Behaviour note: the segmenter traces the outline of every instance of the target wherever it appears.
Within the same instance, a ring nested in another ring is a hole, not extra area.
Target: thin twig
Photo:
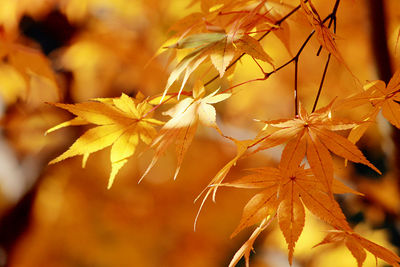
[[[264,77],[260,78],[258,78],[250,80],[245,81],[230,87],[218,93],[221,94],[226,93],[228,91],[232,90],[232,89],[243,85],[249,83],[257,81],[263,81],[267,79]]]
[[[311,38],[314,35],[315,31],[313,30],[309,35],[305,41],[304,41],[302,45],[299,49],[295,56],[279,67],[272,71],[265,74],[267,76],[265,77],[269,77],[271,74],[275,73],[281,69],[285,67],[291,63],[294,62],[299,59],[300,55]]]
[[[299,10],[301,6],[299,5],[292,10],[286,15],[280,19],[281,20],[276,21],[274,25],[279,26],[288,18],[292,15],[298,10]],[[229,64],[225,70],[226,71],[228,70],[238,62],[245,54],[246,53],[243,53],[231,63]],[[210,84],[217,79],[218,79],[219,75],[215,75],[215,76],[205,83],[204,82],[204,86],[206,86]],[[260,41],[266,37],[272,30],[265,32],[264,34],[257,39],[257,41]]]
[[[252,58],[253,60],[259,68],[260,70],[263,74],[265,76],[266,73],[262,67],[253,56]]]
[[[295,82],[294,97],[295,115],[298,116],[298,105],[299,107],[298,98],[298,67],[299,57],[311,38],[315,33],[314,29],[308,36],[299,49],[295,56],[277,68],[270,72],[265,73],[261,68],[264,74],[264,78],[259,78],[237,84],[219,93],[225,92],[231,90],[236,87],[243,85],[249,82],[260,81],[266,80],[271,74],[275,73],[288,65],[293,62],[295,63]],[[336,33],[336,14],[339,6],[340,0],[336,0],[334,7],[331,13],[320,22],[323,24],[329,20],[328,25],[329,29],[332,25],[333,22],[334,29],[334,33]],[[330,60],[331,55],[329,54],[317,94],[313,107],[313,111],[315,111],[322,89]],[[290,12],[275,23],[278,26],[298,10],[302,7],[299,5]],[[239,57],[234,60],[226,69],[227,70],[235,64],[243,57],[245,53],[242,53]],[[220,76],[217,75],[204,84],[206,87]],[[259,41],[266,37],[271,31],[267,31],[257,40]],[[321,45],[317,54],[319,54],[322,47]]]
[[[329,53],[325,66],[321,80],[315,100],[313,105],[312,112],[314,112],[317,106],[322,90],[323,85],[325,80],[328,67],[330,62],[331,54]],[[330,18],[328,26],[329,29],[332,25],[333,22],[334,33],[336,34],[336,20],[337,22],[336,14],[339,6],[340,0],[336,0],[334,7],[331,14],[329,16]],[[318,51],[317,55],[318,57],[320,52],[321,52],[322,47],[321,45]]]
[[[228,88],[218,93],[220,94],[224,93],[234,88],[245,84],[250,82],[259,81],[263,81],[267,79],[271,74],[275,73],[288,65],[293,62],[298,61],[300,55],[304,49],[306,45],[309,41],[315,32],[316,31],[312,31],[299,49],[295,56],[279,67],[274,70],[270,72],[265,73],[262,69],[261,66],[259,66],[264,74],[264,77],[262,78],[253,79],[245,82],[243,82]],[[257,61],[256,60],[257,65],[259,65]]]
[[[326,75],[327,71],[331,56],[331,55],[329,52],[327,59],[324,70],[319,87],[316,98],[313,105],[312,112],[312,114],[315,110],[321,93],[324,82]]]
[[[334,7],[330,15],[322,21],[322,25],[323,24],[325,23],[327,19],[329,19],[328,28],[329,30],[331,27],[333,22],[334,28],[334,32],[336,35],[336,20],[337,22],[336,14],[339,6],[340,0],[336,0]],[[322,46],[321,44],[318,50],[317,55],[318,56],[319,56],[322,50]]]
[[[295,79],[294,84],[295,82],[294,89],[294,94],[295,110],[295,115],[297,118],[298,114],[298,57],[296,57],[295,64]]]

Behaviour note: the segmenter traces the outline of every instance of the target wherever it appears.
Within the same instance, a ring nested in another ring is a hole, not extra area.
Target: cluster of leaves
[[[355,144],[372,124],[380,110],[390,123],[400,129],[400,70],[395,74],[387,86],[381,80],[367,84],[363,92],[352,96],[345,96],[315,111],[318,97],[311,112],[307,112],[297,98],[297,73],[299,56],[315,32],[320,45],[328,54],[327,66],[332,55],[348,69],[335,43],[336,14],[340,0],[336,0],[333,11],[323,20],[310,0],[301,0],[298,5],[292,7],[273,0],[236,0],[193,0],[191,6],[200,1],[201,12],[189,14],[170,29],[175,33],[160,49],[176,52],[178,61],[168,79],[163,93],[152,97],[146,97],[139,92],[134,99],[123,93],[119,98],[97,98],[92,101],[75,104],[52,104],[57,107],[68,111],[77,117],[49,129],[47,133],[69,126],[94,125],[75,141],[68,150],[49,163],[53,164],[74,156],[83,155],[83,168],[90,154],[110,146],[111,171],[107,188],[111,187],[119,171],[135,153],[140,141],[154,150],[154,155],[140,182],[173,143],[176,150],[177,166],[173,179],[177,177],[185,155],[194,137],[199,124],[216,130],[221,136],[235,142],[238,153],[212,179],[204,191],[201,208],[210,195],[215,200],[216,191],[222,186],[227,187],[262,189],[245,206],[242,218],[232,237],[246,228],[257,224],[256,229],[234,256],[229,266],[235,266],[243,256],[249,266],[249,258],[255,239],[276,218],[287,244],[289,263],[292,264],[294,249],[305,224],[305,208],[333,228],[318,245],[330,243],[344,243],[361,267],[365,260],[367,251],[394,266],[399,266],[400,258],[392,252],[364,238],[352,230],[333,194],[347,193],[363,195],[346,186],[334,177],[334,166],[331,153],[350,161],[363,164],[380,173],[378,169],[368,161]],[[210,84],[219,79],[230,81],[234,65],[246,54],[260,67],[263,77],[255,80],[267,80],[269,76],[290,64],[295,63],[295,110],[293,118],[264,121],[265,126],[254,139],[241,141],[223,134],[216,122],[216,108],[212,105],[229,99],[238,85],[217,89],[208,89]],[[5,41],[0,43],[0,58],[23,79],[24,93],[12,99],[24,98],[34,86],[38,76],[50,84],[57,84],[44,56],[0,36]],[[269,33],[273,33],[282,41],[282,49],[290,48],[284,35],[288,27],[287,21],[294,13],[303,13],[311,27],[311,33],[295,55],[284,64],[277,66],[261,42]],[[278,167],[268,166],[252,169],[250,174],[232,182],[223,182],[226,176],[239,159],[280,145],[284,146]],[[358,121],[348,121],[336,118],[336,113],[342,109],[368,104],[372,110]],[[173,107],[162,114],[172,117],[166,122],[153,118],[155,112],[172,103]],[[265,72],[258,61],[266,62],[274,71]],[[348,139],[336,132],[351,130]],[[202,78],[213,71],[217,74],[207,81]],[[179,81],[181,85],[172,93],[173,85]],[[203,73],[199,74],[204,68],[209,68]],[[3,65],[0,71],[7,71]],[[55,93],[59,89],[54,85]]]

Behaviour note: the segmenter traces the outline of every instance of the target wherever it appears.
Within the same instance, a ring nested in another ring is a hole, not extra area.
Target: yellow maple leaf
[[[243,2],[239,3],[234,1],[224,1],[227,3],[211,4],[213,12],[219,11],[215,14],[209,14],[207,10],[203,15],[195,14],[191,17],[186,17],[181,21],[179,26],[173,29],[179,32],[170,40],[165,43],[168,44],[173,40],[178,40],[170,45],[164,45],[163,48],[184,49],[187,51],[185,55],[179,62],[172,71],[165,86],[163,98],[166,95],[170,87],[182,76],[183,76],[179,94],[181,93],[189,77],[198,67],[209,59],[221,78],[225,75],[227,69],[231,67],[234,61],[246,54],[254,58],[267,62],[273,67],[272,59],[266,52],[257,38],[258,35],[252,36],[251,31],[261,25],[269,31],[275,30],[280,27],[273,23],[273,18],[263,12],[266,0],[264,0],[256,5]],[[235,12],[233,18],[226,16],[234,7],[238,6],[242,8],[248,4],[248,10],[241,12]],[[205,29],[203,23],[195,22],[203,20],[207,21]],[[186,29],[187,25],[191,25],[189,29]]]
[[[90,102],[74,104],[53,104],[56,106],[67,110],[77,116],[71,120],[60,124],[48,130],[46,134],[67,126],[77,125],[94,124],[97,126],[88,130],[72,144],[68,150],[53,160],[48,164],[53,164],[68,158],[79,155],[83,155],[83,168],[87,159],[90,154],[105,148],[111,145],[111,154],[110,158],[112,167],[109,179],[108,188],[112,186],[114,180],[117,173],[134,153],[140,139],[146,144],[150,143],[156,134],[155,126],[164,124],[162,122],[151,118],[147,116],[151,110],[152,106],[145,101],[140,102],[122,93],[121,98],[107,99],[96,99],[98,102]]]
[[[144,178],[160,157],[166,150],[173,141],[175,140],[177,157],[177,167],[174,176],[174,180],[177,176],[185,154],[194,137],[199,121],[204,125],[218,129],[216,122],[216,113],[215,108],[211,105],[222,101],[230,97],[232,94],[226,93],[217,94],[217,91],[205,96],[205,90],[201,83],[196,83],[196,84],[193,90],[193,97],[188,97],[181,101],[172,108],[163,114],[172,117],[163,127],[150,146],[155,148],[155,154],[151,162],[140,180]]]

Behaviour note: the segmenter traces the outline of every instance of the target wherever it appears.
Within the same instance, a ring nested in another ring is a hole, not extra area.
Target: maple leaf
[[[355,79],[356,77],[351,71],[338,49],[335,40],[335,35],[329,28],[325,26],[314,6],[310,0],[305,1],[301,0],[300,2],[303,10],[304,11],[309,22],[315,31],[316,33],[317,39],[321,46],[325,49],[331,54],[341,63],[345,66],[348,71],[352,74]]]
[[[256,151],[273,147],[288,142],[284,149],[281,163],[289,172],[291,168],[297,168],[296,164],[300,163],[301,159],[306,155],[311,168],[316,177],[321,180],[328,191],[331,191],[333,176],[333,165],[332,158],[329,152],[330,151],[339,156],[354,162],[363,164],[368,166],[380,174],[380,171],[367,160],[362,153],[351,141],[334,132],[336,131],[350,129],[356,126],[357,122],[346,122],[332,118],[332,109],[333,101],[330,104],[310,114],[308,114],[300,104],[300,115],[292,119],[273,121],[266,121],[266,126],[270,126],[277,130],[271,133],[267,130],[263,130],[259,135],[258,142],[260,146]]]
[[[397,70],[392,77],[387,85],[382,80],[373,81],[366,84],[363,92],[359,93],[342,100],[338,105],[338,109],[347,109],[369,104],[372,109],[362,118],[363,122],[352,129],[348,137],[351,142],[356,143],[363,135],[369,127],[374,123],[379,112],[382,111],[382,115],[394,126],[400,129],[400,70]]]
[[[373,106],[375,106],[375,109],[381,109],[383,115],[391,124],[400,129],[400,75],[400,70],[397,70],[390,80],[386,87],[383,81],[378,81],[369,85],[371,86],[368,91],[371,96],[370,101]]]
[[[356,126],[350,131],[348,138],[352,143],[357,143],[357,142],[364,134],[370,126],[374,123],[379,112],[379,109],[375,109],[372,113],[367,114],[363,119],[363,123]]]
[[[268,55],[257,40],[250,36],[245,34],[237,34],[233,37],[225,33],[202,33],[191,35],[169,47],[178,49],[191,48],[195,47],[195,49],[184,57],[178,64],[171,73],[168,79],[164,92],[164,96],[165,96],[172,84],[184,73],[179,93],[180,94],[193,71],[209,57],[210,57],[212,63],[219,73],[220,77],[223,77],[227,68],[234,58],[237,50],[247,54],[257,59],[272,63],[272,59]]]
[[[344,243],[349,250],[353,256],[357,261],[358,266],[361,267],[366,258],[366,254],[365,249],[371,253],[376,257],[381,259],[385,261],[393,266],[398,267],[400,262],[400,257],[395,254],[389,250],[359,235],[353,231],[349,231],[333,230],[335,231],[330,231],[324,239],[313,247],[319,246],[324,244],[335,243]]]
[[[107,188],[111,188],[116,175],[134,153],[140,139],[146,144],[150,144],[156,134],[155,126],[162,125],[163,123],[146,115],[151,111],[152,106],[148,104],[146,100],[140,102],[140,93],[135,97],[138,99],[133,99],[123,93],[120,98],[106,99],[96,99],[96,102],[90,102],[74,104],[52,104],[58,107],[67,110],[77,116],[71,120],[60,124],[48,130],[46,134],[67,126],[93,124],[98,125],[88,130],[72,144],[68,150],[53,160],[48,164],[53,164],[68,158],[79,155],[83,155],[83,160],[82,165],[84,167],[90,154],[105,148],[111,145],[111,153],[110,158],[112,167]]]
[[[317,180],[310,170],[299,167],[289,173],[284,165],[280,165],[279,168],[267,167],[251,169],[253,173],[230,183],[221,184],[227,186],[241,188],[253,188],[262,189],[262,191],[254,196],[246,205],[243,211],[242,218],[238,226],[233,232],[232,237],[245,228],[260,222],[269,220],[272,218],[277,217],[280,228],[288,245],[289,253],[289,263],[292,264],[292,261],[295,245],[303,229],[305,221],[305,214],[304,205],[313,213],[336,228],[341,229],[351,230],[339,206],[336,201],[329,197],[328,192],[318,179]],[[336,179],[333,182],[332,189],[334,193],[358,193],[346,186]],[[233,261],[237,260],[235,257]]]
[[[150,146],[155,149],[155,154],[151,162],[141,178],[140,181],[144,178],[160,157],[164,153],[171,143],[175,142],[177,158],[177,167],[174,176],[174,180],[177,177],[186,152],[192,141],[196,131],[199,122],[206,126],[218,129],[216,122],[216,113],[215,108],[211,105],[222,101],[230,97],[232,94],[226,93],[217,94],[217,90],[205,97],[205,89],[201,83],[196,83],[193,89],[193,98],[189,97],[181,101],[172,108],[163,114],[172,117],[161,129],[157,136],[153,141]]]
[[[264,7],[265,1],[261,1],[256,7],[252,7],[251,10],[235,11],[230,13],[235,6],[239,6],[242,10],[244,3],[226,3],[222,4],[223,10],[219,10],[216,16],[208,14],[203,17],[206,22],[208,32],[204,32],[202,28],[202,24],[197,25],[192,18],[184,18],[182,24],[187,27],[187,24],[193,24],[180,35],[177,42],[165,48],[186,49],[192,49],[177,65],[170,74],[164,92],[164,97],[172,84],[179,79],[180,76],[184,74],[179,92],[179,95],[185,85],[189,77],[194,71],[198,67],[209,57],[211,62],[218,72],[220,77],[223,77],[227,68],[233,60],[238,52],[245,53],[257,59],[273,64],[271,59],[260,44],[254,37],[250,36],[248,32],[260,24],[269,26],[268,30],[278,28],[271,19],[264,14],[259,14],[260,10]],[[198,26],[200,33],[188,34],[189,31],[193,31]],[[213,21],[218,22],[222,25],[214,24],[206,19],[207,18]],[[233,18],[229,19],[228,13],[230,15],[234,14]],[[227,17],[225,21],[220,17]],[[221,24],[221,20],[225,22]]]
[[[248,35],[243,35],[242,37],[235,42],[236,47],[242,51],[242,52],[251,56],[256,59],[259,59],[263,61],[268,62],[272,64],[272,59],[265,51],[259,42],[254,38]]]

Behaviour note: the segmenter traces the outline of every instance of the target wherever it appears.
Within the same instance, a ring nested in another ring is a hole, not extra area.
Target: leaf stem
[[[218,94],[222,94],[227,92],[228,91],[232,90],[232,89],[240,86],[245,84],[257,81],[263,81],[267,79],[266,77],[261,77],[263,78],[258,78],[250,80],[245,81],[230,87],[220,92],[218,92]]]
[[[260,70],[263,74],[265,76],[266,73],[262,67],[253,56],[252,58],[253,60],[259,68]]]
[[[267,79],[271,74],[276,73],[276,72],[290,64],[290,63],[295,62],[296,66],[296,74],[297,72],[297,68],[298,62],[300,55],[311,38],[315,32],[316,31],[312,31],[299,49],[296,55],[285,63],[274,70],[270,72],[264,72],[261,67],[255,59],[256,64],[260,67],[264,75],[264,77],[250,80],[237,84],[226,89],[217,94],[221,94],[233,89],[234,88],[251,82],[258,81],[263,81]],[[297,114],[298,109],[297,86],[297,74],[295,78],[296,79],[295,84],[296,84],[295,89],[295,102],[296,116]]]
[[[309,35],[300,48],[295,56],[282,65],[274,70],[270,72],[265,73],[262,69],[263,74],[264,72],[264,77],[262,78],[253,79],[245,82],[243,82],[228,88],[220,92],[221,93],[227,92],[228,91],[234,88],[245,84],[249,82],[260,81],[266,80],[270,75],[276,72],[285,67],[291,63],[294,62],[298,65],[297,61],[298,62],[300,55],[311,38],[314,35],[315,31],[313,30]],[[296,116],[297,114],[297,85],[295,88],[296,94],[296,98],[295,96],[296,102]],[[296,85],[297,83],[297,77],[295,77],[296,79]]]

